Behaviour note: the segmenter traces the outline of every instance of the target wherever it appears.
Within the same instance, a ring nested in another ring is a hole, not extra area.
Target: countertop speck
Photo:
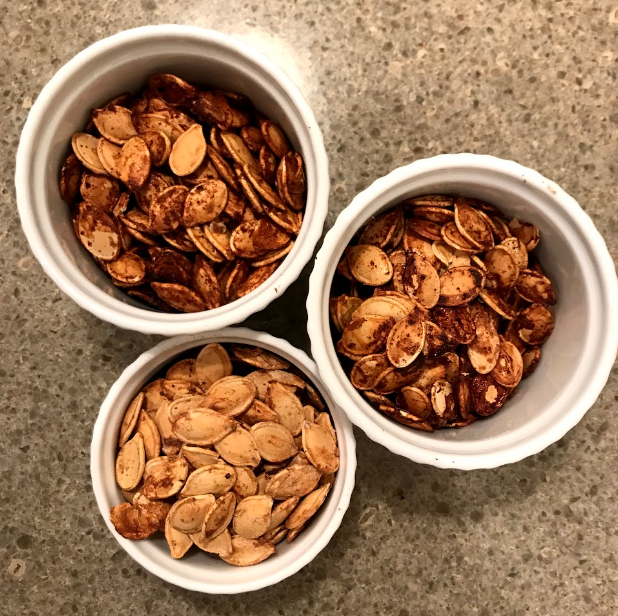
[[[0,30],[3,47],[0,75],[0,213],[0,614],[8,616],[186,614],[285,616],[337,614],[407,616],[610,616],[618,611],[618,421],[618,380],[615,370],[603,394],[581,423],[559,442],[533,458],[501,469],[463,473],[418,466],[388,452],[357,431],[359,469],[351,506],[332,542],[310,565],[276,587],[241,596],[211,597],[178,589],[150,575],[121,550],[103,524],[90,489],[89,444],[98,406],[123,368],[159,339],[116,329],[80,309],[47,278],[29,250],[18,220],[13,186],[14,158],[22,125],[41,88],[64,63],[90,43],[121,30],[152,23],[184,23],[218,29],[246,40],[282,66],[305,92],[324,133],[332,180],[328,228],[357,192],[400,164],[445,152],[471,151],[509,158],[541,171],[575,197],[602,231],[614,258],[618,255],[618,5],[615,0],[522,0],[518,2],[455,0],[382,1],[362,0],[244,2],[240,0],[178,1],[148,0],[56,1],[26,0],[3,3]],[[308,349],[304,303],[309,271],[267,310],[247,322]]]

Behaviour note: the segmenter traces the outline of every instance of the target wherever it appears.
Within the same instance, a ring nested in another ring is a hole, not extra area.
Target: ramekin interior
[[[91,450],[91,473],[94,492],[100,511],[108,527],[121,546],[138,562],[152,573],[169,582],[188,589],[215,594],[230,594],[254,590],[274,584],[291,575],[310,562],[327,544],[339,526],[348,507],[354,484],[356,463],[354,434],[347,417],[335,404],[317,375],[316,365],[305,354],[285,341],[264,333],[241,328],[228,328],[217,332],[169,339],[146,352],[127,368],[112,387],[102,406],[94,428]],[[276,554],[260,564],[249,567],[234,567],[194,549],[191,554],[178,560],[171,559],[165,538],[161,535],[141,541],[133,541],[122,538],[115,530],[109,519],[109,509],[125,500],[115,481],[114,474],[118,430],[126,407],[142,386],[155,374],[181,353],[214,341],[225,343],[242,343],[258,345],[283,357],[302,370],[323,396],[330,410],[338,437],[341,465],[327,501],[307,528],[290,544],[285,542],[278,544]]]
[[[144,332],[170,335],[215,329],[237,322],[262,309],[296,279],[309,259],[321,234],[326,213],[329,187],[328,166],[321,133],[309,106],[298,89],[284,73],[258,52],[223,34],[188,26],[150,26],[124,32],[94,44],[76,56],[55,75],[35,102],[23,131],[17,159],[16,182],[19,209],[22,223],[33,252],[53,280],[82,307],[119,326]],[[211,311],[189,314],[165,314],[144,307],[114,285],[96,265],[75,237],[67,205],[61,200],[58,188],[58,174],[74,132],[82,130],[88,119],[90,110],[122,92],[140,90],[150,74],[163,71],[173,72],[188,80],[246,93],[259,109],[281,125],[305,160],[308,190],[304,222],[293,249],[270,279],[249,295],[233,303]]]
[[[596,399],[607,379],[616,354],[618,335],[615,314],[618,305],[615,270],[602,238],[578,204],[558,187],[535,172],[514,163],[487,156],[462,154],[440,156],[403,167],[380,179],[353,200],[327,235],[310,281],[309,314],[317,314],[309,324],[313,353],[325,381],[339,404],[368,435],[396,452],[418,461],[449,468],[472,468],[505,464],[539,451],[559,438],[576,423]],[[541,241],[537,252],[539,260],[556,287],[558,300],[555,310],[555,331],[542,349],[542,359],[535,373],[521,384],[515,397],[494,416],[459,430],[442,430],[430,434],[416,431],[397,424],[373,409],[353,387],[340,365],[330,333],[328,305],[331,284],[339,258],[354,234],[368,218],[385,210],[407,197],[428,193],[447,193],[480,198],[496,204],[509,216],[531,221],[541,228]]]

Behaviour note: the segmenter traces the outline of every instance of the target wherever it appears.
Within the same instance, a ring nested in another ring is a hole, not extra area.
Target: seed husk
[[[171,524],[168,516],[165,523],[165,535],[170,551],[171,558],[178,559],[182,558],[192,546],[193,542],[190,536],[175,529]]]
[[[137,425],[137,433],[142,435],[146,460],[149,460],[158,457],[160,453],[161,441],[159,432],[156,424],[154,421],[146,412],[142,411],[139,416],[139,419]]]
[[[401,389],[397,395],[397,406],[402,409],[421,420],[425,420],[431,413],[432,407],[431,402],[427,395],[421,390],[415,387],[410,386],[406,386]]]
[[[194,368],[195,360],[191,358],[187,358],[176,362],[167,370],[165,379],[170,380],[182,380],[193,381],[194,377]]]
[[[474,340],[475,336],[475,326],[468,305],[464,304],[463,305],[450,307],[438,306],[433,309],[431,314],[434,321],[445,333],[451,339],[460,344],[468,344]]]
[[[151,165],[151,160],[150,153],[146,144],[140,137],[133,137],[122,146],[116,160],[116,169],[119,177],[133,193],[138,191],[145,183],[150,173]]]
[[[386,353],[380,353],[367,355],[355,363],[350,374],[350,380],[355,388],[361,390],[372,390],[377,379],[386,369],[391,366]]]
[[[256,539],[264,534],[269,528],[271,521],[271,513],[273,504],[273,500],[270,496],[264,495],[255,495],[243,499],[236,507],[233,518],[233,526],[234,530],[238,535],[247,539]]]
[[[232,548],[232,554],[220,554],[220,558],[229,564],[237,566],[250,566],[260,563],[274,553],[276,547],[271,543],[255,539],[247,539],[239,535],[235,535],[231,538]]]
[[[243,377],[235,376],[228,376],[220,379],[213,384],[208,391],[206,402],[206,406],[222,414],[230,417],[234,417],[243,413],[252,405],[257,393],[257,388],[251,381]]]
[[[284,500],[296,496],[301,497],[306,495],[312,491],[317,485],[320,478],[321,474],[313,465],[294,465],[286,468],[280,471],[271,477],[266,485],[266,494],[277,500]]]
[[[454,219],[458,230],[468,243],[485,251],[491,250],[494,245],[494,241],[491,227],[485,218],[475,209],[464,202],[460,199],[456,199],[454,205]]]
[[[200,549],[206,552],[216,554],[223,558],[231,555],[233,551],[230,532],[226,529],[225,530],[213,538],[202,541],[199,533],[189,535],[195,545]]]
[[[393,266],[385,252],[376,246],[368,244],[351,247],[347,254],[347,259],[351,274],[358,281],[371,286],[378,286],[386,283],[393,277]]]
[[[296,508],[300,501],[300,497],[291,497],[274,506],[271,513],[271,522],[267,531],[271,531],[279,527],[283,524]]]
[[[515,288],[518,294],[524,299],[532,303],[548,305],[556,305],[556,295],[551,282],[547,277],[540,273],[529,269],[520,272],[515,284]]]
[[[116,481],[122,490],[131,490],[135,488],[142,479],[144,473],[145,463],[145,454],[143,438],[141,434],[137,433],[134,437],[126,442],[122,447],[116,459],[115,472]]]
[[[250,468],[244,467],[236,467],[237,478],[232,490],[236,496],[237,500],[241,500],[246,497],[256,495],[258,488],[257,479],[254,473]]]
[[[292,434],[288,428],[281,424],[267,421],[258,423],[251,427],[251,432],[261,457],[265,460],[276,463],[281,462],[294,456],[298,451]]]
[[[540,304],[533,304],[518,314],[514,324],[515,331],[522,341],[531,346],[537,346],[545,342],[553,332],[554,324],[552,315],[546,307]]]
[[[532,251],[538,244],[540,240],[540,231],[534,224],[527,222],[520,222],[516,219],[513,219],[509,225],[509,228],[513,235],[519,239],[524,245],[528,252]]]
[[[139,418],[144,401],[144,393],[140,392],[132,401],[127,409],[123,418],[119,434],[118,446],[121,447],[128,441],[136,426]]]
[[[232,374],[232,365],[227,351],[218,343],[211,343],[202,348],[195,361],[194,372],[196,381],[204,387],[208,388],[215,382],[222,378]]]
[[[225,208],[228,200],[228,189],[223,181],[216,179],[206,179],[193,187],[188,193],[184,202],[183,219],[185,227],[192,227],[208,223],[216,219]]]
[[[471,397],[473,406],[476,413],[484,417],[495,414],[502,406],[506,401],[509,390],[498,383],[488,374],[479,374],[472,379],[471,388]]]
[[[536,368],[541,357],[541,350],[539,346],[534,346],[527,349],[522,353],[523,367],[523,371],[522,378],[526,378],[531,375]]]
[[[190,496],[176,501],[170,510],[168,518],[171,525],[174,529],[186,534],[196,533],[201,530],[204,523],[204,519],[207,512],[215,503],[215,497],[211,494]]]
[[[485,275],[482,271],[475,267],[457,267],[448,269],[440,278],[440,291],[439,304],[447,306],[456,306],[468,303],[478,296],[485,283]]]
[[[299,399],[294,393],[290,392],[287,386],[277,382],[271,382],[268,387],[265,401],[268,406],[277,414],[279,422],[287,428],[294,436],[300,434],[304,416],[303,407]]]
[[[233,517],[236,506],[236,498],[230,491],[221,496],[212,503],[204,516],[203,523],[200,530],[199,541],[202,544],[210,541],[225,532],[229,532],[227,529]]]
[[[186,459],[193,469],[196,469],[211,464],[215,464],[220,461],[217,453],[210,449],[198,446],[182,445],[179,455],[185,459]]]
[[[95,257],[103,261],[113,261],[119,256],[121,249],[121,241],[117,225],[111,217],[102,209],[89,203],[81,202],[78,209],[78,213],[75,225],[79,240],[86,249]]]
[[[505,387],[509,388],[513,388],[517,386],[521,380],[523,375],[524,364],[522,356],[518,349],[510,342],[501,337],[500,353],[496,365],[490,374],[496,382]]]
[[[207,465],[195,470],[188,476],[185,484],[180,494],[184,498],[190,496],[205,494],[211,494],[218,496],[227,492],[232,488],[236,480],[236,472],[233,466],[223,463],[217,463],[215,464]]]
[[[321,473],[333,473],[339,469],[339,450],[329,431],[324,427],[318,424],[304,421],[302,425],[302,444],[308,459]]]
[[[343,348],[353,354],[362,355],[377,353],[384,349],[389,333],[395,324],[395,320],[391,317],[366,316],[351,321],[345,329],[342,336],[341,341]]]
[[[286,528],[293,529],[304,526],[323,504],[330,490],[331,484],[323,484],[304,498],[287,519],[285,523]]]
[[[493,288],[500,290],[509,289],[515,285],[519,275],[519,268],[513,254],[502,246],[498,246],[486,254],[484,258],[484,263],[487,270],[487,276],[486,287]]]
[[[194,124],[180,135],[173,145],[171,151],[168,162],[170,168],[175,175],[182,177],[190,174],[197,170],[203,161],[207,151],[207,145],[204,136],[202,126],[198,124]]]
[[[259,451],[251,433],[242,427],[238,427],[237,429],[219,441],[215,445],[215,449],[226,462],[235,466],[248,466],[253,468],[258,466],[261,460]]]
[[[130,110],[124,107],[117,105],[110,105],[103,108],[94,110],[91,116],[94,123],[99,132],[104,138],[117,145],[122,145],[133,137],[137,136],[137,132],[133,124]]]
[[[145,467],[143,494],[147,497],[153,499],[163,499],[168,498],[179,492],[183,486],[188,474],[188,465],[187,461],[181,458],[168,455],[149,460]]]
[[[413,252],[406,256],[406,264],[403,279],[404,288],[407,294],[417,300],[420,304],[426,308],[431,308],[437,304],[440,297],[441,282],[436,270],[427,259],[414,252]]]
[[[397,368],[404,368],[410,365],[418,356],[421,352],[425,341],[426,331],[424,317],[420,311],[416,311],[410,313],[403,319],[393,326],[388,335],[386,346],[386,353],[391,364]]]

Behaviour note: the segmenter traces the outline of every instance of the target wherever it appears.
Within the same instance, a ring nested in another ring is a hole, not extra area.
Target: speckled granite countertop
[[[604,233],[612,254],[618,257],[617,190],[618,132],[618,5],[615,0],[526,0],[505,3],[486,0],[284,2],[111,0],[96,3],[41,0],[3,3],[0,30],[4,50],[0,64],[0,140],[3,152],[0,180],[0,342],[0,615],[134,614],[295,615],[302,614],[520,616],[611,615],[618,610],[618,499],[618,430],[615,418],[618,383],[615,372],[596,406],[564,439],[536,457],[502,469],[464,473],[420,467],[395,456],[357,432],[359,460],[357,487],[344,523],[328,547],[304,570],[278,586],[245,596],[214,598],[177,589],[146,573],[123,552],[104,527],[90,490],[88,448],[98,405],[123,368],[157,339],[118,330],[81,310],[52,284],[32,257],[20,229],[13,190],[14,155],[22,125],[39,90],[65,61],[98,38],[141,24],[178,22],[215,28],[244,38],[284,67],[305,92],[323,129],[331,167],[332,189],[328,225],[359,190],[400,164],[444,152],[471,151],[514,159],[547,175],[576,197]],[[248,325],[263,328],[307,349],[304,306],[307,272],[270,310],[251,319]]]

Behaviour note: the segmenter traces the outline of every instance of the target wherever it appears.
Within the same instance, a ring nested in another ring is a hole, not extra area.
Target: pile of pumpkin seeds
[[[182,358],[167,369],[165,376],[149,382],[128,406],[119,431],[115,478],[127,501],[112,508],[109,516],[117,531],[125,538],[141,540],[163,530],[173,558],[181,558],[193,546],[238,567],[256,564],[271,556],[282,539],[290,542],[301,533],[326,499],[340,464],[337,436],[323,399],[302,372],[280,357],[257,347],[211,343],[202,348],[196,357]]]
[[[137,95],[124,94],[92,112],[86,131],[72,135],[72,152],[61,167],[60,195],[70,205],[76,236],[102,269],[132,297],[162,311],[196,312],[216,308],[248,295],[270,277],[292,249],[302,224],[306,185],[302,157],[292,149],[283,131],[253,107],[249,99],[239,94],[197,87],[171,74],[152,75],[145,90]]]
[[[549,307],[557,303],[554,287],[531,252],[539,245],[540,231],[534,224],[514,219],[509,222],[496,206],[477,199],[439,195],[426,195],[408,199],[366,223],[345,250],[337,269],[330,300],[330,313],[338,353],[352,383],[376,410],[411,428],[431,432],[440,428],[460,428],[494,414],[515,394],[521,379],[530,375],[540,361],[542,344],[548,339],[555,325]]]

